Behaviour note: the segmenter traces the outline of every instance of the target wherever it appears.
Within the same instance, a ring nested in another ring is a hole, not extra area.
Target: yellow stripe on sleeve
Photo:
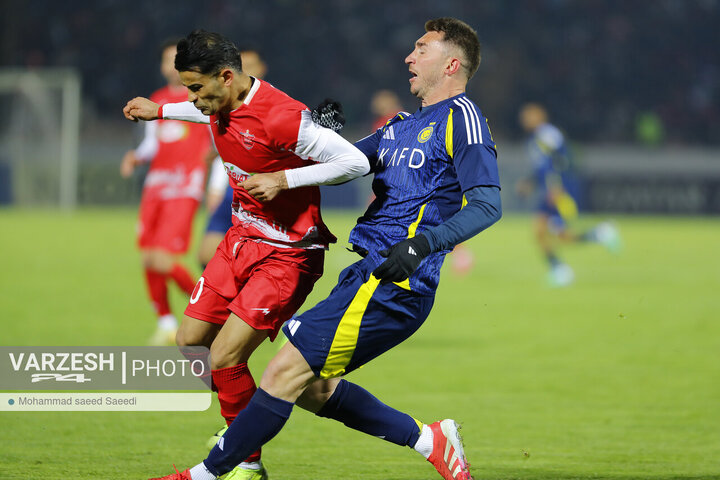
[[[320,373],[320,378],[327,379],[343,375],[353,355],[357,342],[361,321],[370,300],[379,283],[379,279],[371,275],[369,280],[361,286],[340,321],[323,368]]]
[[[453,110],[451,107],[448,117],[445,136],[446,150],[451,159],[453,156]]]

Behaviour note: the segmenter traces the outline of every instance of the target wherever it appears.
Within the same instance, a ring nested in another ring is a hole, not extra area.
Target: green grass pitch
[[[449,417],[460,420],[473,473],[478,479],[720,479],[720,224],[716,218],[699,219],[622,217],[617,219],[626,248],[616,257],[595,246],[569,246],[562,255],[576,270],[576,283],[567,289],[551,289],[544,284],[544,265],[532,242],[529,217],[508,215],[496,226],[467,243],[477,262],[469,275],[456,277],[446,265],[433,312],[421,330],[404,344],[349,376],[390,404],[428,422]],[[134,239],[134,209],[84,210],[72,214],[0,209],[0,314],[2,318],[1,345],[143,345],[155,324],[146,297]],[[204,442],[221,424],[216,402],[207,412],[168,413],[62,412],[0,413],[0,479],[142,479],[172,472],[173,463],[183,470],[205,458]],[[285,429],[264,448],[264,461],[272,479],[355,480],[439,479],[431,465],[410,449],[397,447],[296,409]],[[325,273],[304,309],[329,293],[340,269],[355,259],[338,244],[328,254]],[[343,242],[356,215],[330,212],[325,219]],[[275,348],[266,344],[250,363],[257,380]],[[173,308],[180,313],[186,301],[174,290]]]

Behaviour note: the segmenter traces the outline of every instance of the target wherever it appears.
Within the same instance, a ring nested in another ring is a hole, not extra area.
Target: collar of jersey
[[[422,119],[424,117],[433,113],[436,109],[449,103],[460,97],[465,96],[465,92],[460,94],[449,98],[428,106],[424,107],[420,107],[412,116],[418,119]]]
[[[255,77],[249,76],[254,80],[251,88],[245,99],[243,101],[242,105],[229,113],[232,114],[240,110],[245,106],[248,106],[256,93],[260,87],[261,81]]]

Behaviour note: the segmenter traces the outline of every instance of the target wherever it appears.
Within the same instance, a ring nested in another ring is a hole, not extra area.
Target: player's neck
[[[234,110],[242,106],[250,91],[253,85],[253,79],[249,76],[245,74],[242,74],[237,77],[237,91],[232,95],[233,100],[231,103],[231,110]]]
[[[425,95],[422,99],[422,107],[427,107],[461,94],[465,92],[465,86],[453,85],[454,86],[449,86],[437,88]]]

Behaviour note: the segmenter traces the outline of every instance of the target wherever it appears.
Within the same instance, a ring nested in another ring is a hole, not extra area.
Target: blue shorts
[[[206,229],[207,232],[213,232],[226,233],[232,225],[232,213],[233,189],[228,186],[225,191],[225,195],[222,201],[215,210],[209,220]]]
[[[546,200],[543,200],[538,203],[536,210],[539,213],[544,215],[548,217],[550,225],[554,228],[560,230],[567,228],[567,223],[558,210],[555,206]]]
[[[361,366],[407,339],[422,325],[429,314],[434,301],[434,295],[423,295],[406,290],[394,284],[379,284],[379,280],[371,276],[373,263],[363,259],[342,271],[337,284],[328,297],[309,310],[292,318],[282,329],[292,344],[299,350],[318,378],[331,378],[344,375]]]

